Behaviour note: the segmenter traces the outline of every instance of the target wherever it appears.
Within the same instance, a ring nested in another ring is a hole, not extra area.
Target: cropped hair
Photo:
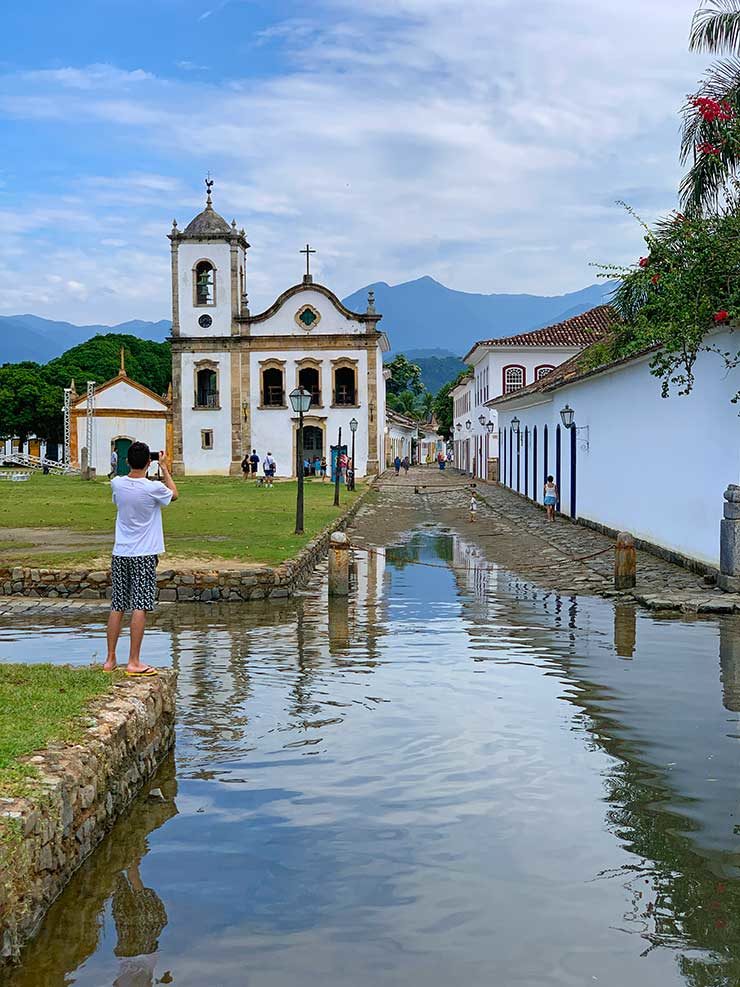
[[[136,441],[130,445],[127,455],[127,459],[129,466],[133,469],[142,469],[148,466],[150,459],[150,450],[148,445],[143,442]]]

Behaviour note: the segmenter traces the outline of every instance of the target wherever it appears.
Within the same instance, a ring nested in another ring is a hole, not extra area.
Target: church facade
[[[307,271],[301,282],[288,288],[265,311],[252,315],[247,302],[247,241],[244,230],[228,224],[213,208],[209,182],[206,208],[180,232],[175,222],[170,233],[172,267],[173,469],[179,474],[238,475],[243,457],[255,449],[262,460],[269,451],[276,462],[278,476],[296,476],[298,415],[291,408],[289,393],[301,385],[313,395],[310,410],[304,417],[304,446],[306,458],[325,456],[330,463],[342,429],[342,446],[351,451],[350,420],[358,421],[355,437],[356,474],[362,476],[380,472],[384,457],[385,391],[382,356],[390,348],[370,293],[366,312],[351,312],[330,289],[314,281],[309,271],[309,247],[305,248]]]

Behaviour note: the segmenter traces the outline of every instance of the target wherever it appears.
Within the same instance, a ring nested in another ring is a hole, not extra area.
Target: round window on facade
[[[212,323],[212,318],[209,314],[204,314],[199,317],[198,322],[199,326],[205,329],[211,327]]]

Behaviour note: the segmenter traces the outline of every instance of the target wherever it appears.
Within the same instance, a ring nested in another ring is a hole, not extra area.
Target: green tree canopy
[[[22,440],[33,434],[58,442],[62,437],[63,425],[62,409],[63,393],[61,389],[49,385],[43,374],[43,368],[37,364],[30,363],[6,364],[0,367],[0,436],[7,437],[19,436]]]
[[[466,367],[457,376],[454,380],[443,385],[434,397],[434,416],[439,426],[440,432],[445,439],[449,440],[452,434],[453,420],[453,404],[450,395],[451,390],[459,383],[468,372],[470,368]]]
[[[386,368],[390,370],[391,376],[386,381],[386,393],[397,395],[407,390],[416,395],[421,395],[424,389],[420,367],[410,362],[404,354],[400,354],[387,364]]]
[[[60,356],[46,364],[44,371],[49,382],[60,387],[68,386],[70,379],[74,378],[79,388],[89,378],[100,384],[116,376],[120,365],[120,351],[123,346],[126,371],[129,377],[159,394],[165,394],[171,379],[171,348],[168,342],[159,343],[124,334],[110,333],[96,336],[68,350]]]

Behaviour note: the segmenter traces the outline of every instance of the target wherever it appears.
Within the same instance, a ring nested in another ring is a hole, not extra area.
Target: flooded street
[[[740,983],[740,629],[737,618],[664,618],[601,598],[564,596],[487,563],[475,541],[441,524],[417,524],[388,535],[386,552],[359,552],[351,600],[328,603],[323,568],[299,597],[281,604],[163,606],[145,639],[143,658],[179,670],[176,750],[151,787],[161,787],[165,801],[142,798],[74,877],[7,987],[173,983],[183,987],[285,987],[299,983],[334,985],[609,985],[730,985]],[[104,614],[9,620],[0,629],[0,660],[90,663],[104,655]]]

